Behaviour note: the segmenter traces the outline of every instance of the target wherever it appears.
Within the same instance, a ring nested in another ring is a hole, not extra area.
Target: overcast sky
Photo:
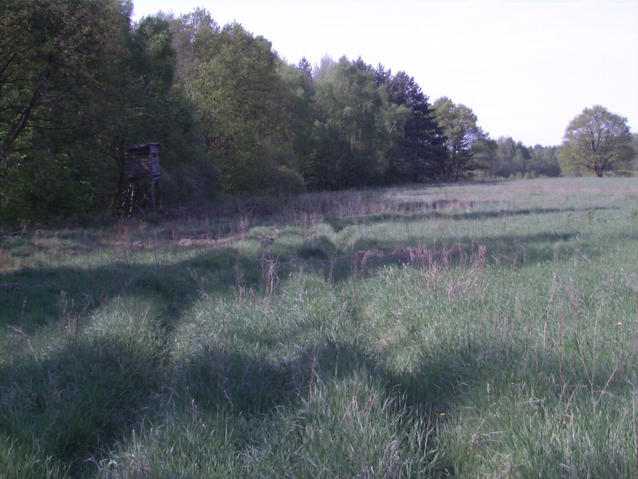
[[[413,76],[432,101],[444,95],[473,109],[480,125],[494,138],[509,135],[529,146],[559,144],[569,121],[585,108],[598,104],[627,118],[632,131],[638,131],[638,0],[589,1],[585,0],[494,1],[340,0],[308,1],[297,0],[134,0],[134,19],[161,11],[181,15],[199,6],[207,9],[221,26],[236,20],[252,33],[266,37],[281,57],[295,64],[304,56],[313,64],[318,64],[325,54],[337,60],[344,55],[353,60],[361,56],[365,62],[375,65],[379,63],[395,72],[402,70]]]

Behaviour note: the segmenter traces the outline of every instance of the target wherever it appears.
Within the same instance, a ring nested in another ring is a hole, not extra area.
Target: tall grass
[[[289,199],[226,205],[158,223],[131,222],[104,229],[19,232],[2,236],[0,263],[0,477],[106,477],[110,478],[195,477],[406,477],[638,477],[638,187],[632,179],[591,179],[527,181],[312,194]]]

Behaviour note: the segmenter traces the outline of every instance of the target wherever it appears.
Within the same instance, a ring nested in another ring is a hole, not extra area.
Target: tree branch
[[[26,125],[29,118],[38,104],[46,85],[48,82],[53,71],[52,59],[50,57],[47,65],[37,85],[32,94],[29,102],[22,110],[19,116],[9,131],[1,146],[0,153],[0,161],[3,160],[11,149],[13,144]]]

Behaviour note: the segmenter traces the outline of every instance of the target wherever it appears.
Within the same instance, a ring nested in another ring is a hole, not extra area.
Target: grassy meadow
[[[6,231],[0,238],[0,478],[638,478],[638,182],[635,178],[566,178],[309,194],[287,199],[247,199],[179,213],[174,219],[125,222],[106,228]]]

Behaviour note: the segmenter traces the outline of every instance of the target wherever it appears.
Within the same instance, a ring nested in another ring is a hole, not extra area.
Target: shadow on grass
[[[396,211],[389,211],[366,216],[348,217],[328,216],[325,220],[337,233],[349,226],[368,225],[391,222],[413,222],[431,220],[435,219],[461,221],[484,220],[496,218],[510,218],[518,216],[540,215],[546,214],[586,212],[590,209],[562,208],[507,209],[484,211],[473,211],[468,203],[467,211],[458,212],[459,209],[466,209],[464,202],[455,202],[451,200],[439,200],[433,203],[429,202],[402,202],[396,204]],[[449,211],[447,206],[432,207],[443,201],[450,202]],[[609,207],[596,207],[595,210],[614,209]]]
[[[76,477],[83,477],[86,472],[94,468],[92,461],[98,459],[112,447],[116,439],[140,423],[143,418],[152,415],[158,404],[156,399],[161,390],[164,373],[159,366],[161,359],[152,353],[145,354],[132,345],[119,341],[98,339],[87,343],[70,344],[50,357],[39,361],[22,361],[19,365],[0,368],[1,383],[0,396],[0,433],[10,438],[17,447],[14,453],[29,456],[37,455],[43,460],[49,458]]]
[[[3,380],[0,398],[0,434],[8,436],[20,450],[33,452],[43,459],[50,457],[73,477],[84,477],[94,473],[101,460],[107,457],[116,443],[130,437],[131,431],[148,425],[159,427],[166,418],[184,405],[211,411],[223,409],[238,421],[263,421],[264,417],[290,414],[296,417],[313,401],[316,389],[322,387],[328,395],[332,384],[363,377],[374,387],[380,387],[379,395],[395,400],[399,407],[406,408],[398,423],[417,417],[429,425],[439,422],[439,412],[452,411],[470,397],[485,394],[485,384],[492,384],[493,394],[505,393],[514,384],[528,384],[533,390],[546,392],[541,398],[548,407],[561,401],[574,401],[569,389],[565,398],[565,383],[575,386],[587,384],[588,377],[578,361],[558,361],[534,348],[521,348],[510,344],[472,341],[452,347],[443,344],[422,351],[420,360],[409,371],[399,372],[388,369],[385,358],[362,345],[347,341],[308,344],[293,355],[272,359],[258,353],[250,354],[213,347],[200,351],[165,369],[159,354],[130,338],[130,342],[104,338],[95,338],[85,343],[70,344],[46,360],[0,369]],[[612,382],[604,382],[612,374],[601,365],[599,379],[593,388],[619,394],[629,387],[620,373]],[[442,475],[455,472],[445,454],[437,468]],[[258,447],[254,437],[245,437],[237,447]],[[561,456],[557,463],[546,465],[548,471],[559,471]]]
[[[560,250],[559,244],[576,238],[577,233],[554,233],[548,232],[525,235],[505,235],[485,238],[449,237],[435,239],[431,244],[371,239],[359,239],[352,245],[340,249],[329,237],[321,236],[308,239],[299,246],[272,247],[267,245],[248,257],[232,246],[215,246],[187,259],[178,262],[165,264],[160,260],[156,263],[117,262],[95,267],[32,267],[0,275],[0,284],[16,285],[10,289],[0,289],[0,326],[17,326],[30,335],[43,327],[57,324],[62,328],[84,317],[114,298],[144,298],[153,304],[153,312],[164,328],[169,329],[198,298],[205,295],[228,294],[252,290],[259,294],[272,293],[277,281],[301,270],[314,271],[330,281],[342,282],[354,277],[374,275],[379,267],[391,265],[404,265],[429,268],[433,263],[446,267],[466,266],[480,253],[485,263],[516,268],[573,256],[575,248],[591,260],[602,253],[598,246],[582,243],[569,249]]]
[[[403,241],[371,240],[363,239],[357,240],[351,248],[353,252],[347,257],[343,257],[335,264],[333,276],[335,281],[344,281],[353,275],[371,276],[383,266],[409,266],[419,268],[445,268],[470,267],[477,262],[488,265],[493,265],[513,270],[542,263],[566,259],[566,255],[573,256],[576,247],[561,251],[560,243],[576,239],[577,233],[539,233],[527,235],[506,235],[477,239],[462,237],[447,237],[429,244]],[[578,253],[591,259],[600,256],[600,249],[588,244],[578,244]]]
[[[202,287],[209,293],[226,290],[236,285],[237,268],[243,271],[241,281],[258,282],[259,262],[257,258],[240,258],[235,248],[218,247],[196,257],[173,264],[144,264],[129,262],[116,262],[103,266],[88,268],[62,266],[58,267],[27,268],[11,273],[0,274],[0,283],[16,285],[13,289],[0,291],[0,323],[19,326],[29,334],[41,327],[57,322],[63,327],[80,315],[85,315],[102,306],[111,299],[117,297],[147,298],[153,302],[159,319],[164,327],[170,328],[172,323],[178,319],[181,312],[203,293]],[[208,278],[200,277],[201,272],[208,273]]]
[[[189,391],[183,400],[190,400],[191,395],[202,407],[214,410],[221,407],[238,417],[259,419],[265,415],[301,417],[313,401],[315,388],[322,387],[321,400],[329,396],[335,384],[362,379],[384,399],[391,400],[397,407],[397,427],[408,429],[416,418],[422,424],[443,424],[463,407],[481,407],[488,403],[497,408],[501,397],[509,398],[524,408],[530,395],[542,403],[542,413],[559,420],[563,415],[596,406],[594,397],[628,397],[632,391],[628,370],[618,373],[612,364],[602,364],[596,377],[592,378],[576,356],[560,357],[535,346],[471,340],[459,345],[441,344],[421,352],[420,360],[409,371],[399,372],[389,369],[384,357],[352,342],[330,342],[306,346],[295,359],[276,363],[272,361],[219,351],[212,351],[196,357],[187,363],[179,392]],[[552,457],[544,456],[546,443],[536,437],[530,439],[528,469],[522,471],[524,476],[542,471],[546,478],[562,472],[564,462],[575,458],[566,456],[565,450],[556,449]],[[616,453],[614,457],[601,450],[583,464],[586,470],[598,470],[604,475],[613,471],[633,469],[631,455]],[[456,477],[453,453],[442,451],[440,461],[434,465],[428,477]],[[324,414],[341,416],[355,398],[346,398],[347,405],[329,399],[330,407],[322,410]],[[529,421],[535,421],[532,410],[504,411],[500,414],[518,416],[530,414]],[[259,442],[247,437],[246,442],[237,447],[260,448]],[[516,430],[510,429],[500,433],[516,435]],[[425,446],[433,449],[441,446],[431,443]],[[360,443],[355,448],[368,446]],[[212,383],[218,387],[205,387]]]

